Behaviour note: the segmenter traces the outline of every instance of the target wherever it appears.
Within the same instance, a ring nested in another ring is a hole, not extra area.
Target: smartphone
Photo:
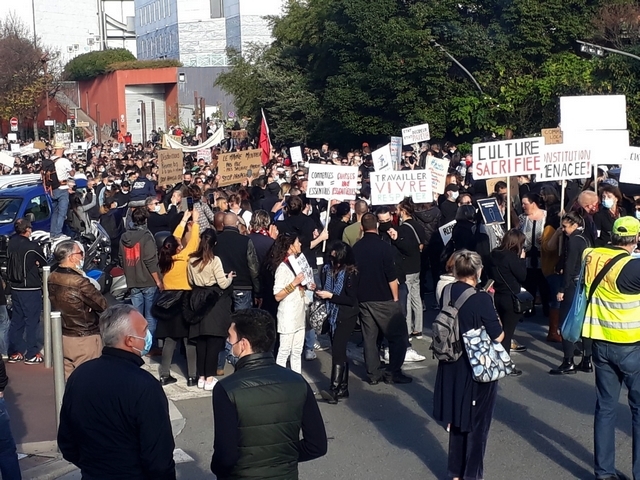
[[[210,204],[214,204],[215,202],[215,197],[213,193],[209,193],[211,194],[208,194],[208,199]]]
[[[482,286],[482,290],[486,292],[490,290],[492,287],[494,283],[494,280],[490,279]]]
[[[189,211],[193,211],[193,198],[191,197],[186,197],[187,204],[188,210]]]
[[[246,176],[248,177],[252,177],[253,173],[252,169],[248,169],[247,172]]]

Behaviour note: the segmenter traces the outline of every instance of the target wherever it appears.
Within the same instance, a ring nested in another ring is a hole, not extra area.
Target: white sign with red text
[[[544,138],[539,137],[519,139],[473,144],[473,179],[488,179],[498,177],[506,177],[520,175],[529,175],[538,173],[542,169],[541,148],[544,144]]]
[[[557,144],[553,145],[546,145],[541,149],[542,157],[542,168],[535,180],[539,182],[544,181],[566,180],[588,178],[592,176],[592,159],[594,156],[590,147],[578,147],[565,144]]]
[[[310,164],[307,191],[307,198],[319,198],[327,200],[354,200],[359,189],[358,180],[358,167],[354,166],[343,166],[319,164]]]
[[[397,204],[406,197],[411,197],[415,203],[428,203],[433,201],[433,195],[431,173],[429,169],[423,170],[392,171],[386,172],[373,172],[370,174],[371,188],[371,201],[372,205],[388,205]]]

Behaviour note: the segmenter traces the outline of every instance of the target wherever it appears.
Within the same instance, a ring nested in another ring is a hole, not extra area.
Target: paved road
[[[592,479],[592,418],[595,399],[592,374],[579,374],[568,377],[550,377],[546,371],[560,363],[561,355],[558,346],[544,343],[545,330],[541,321],[522,323],[517,339],[530,347],[525,354],[514,354],[514,359],[524,372],[521,377],[502,379],[485,460],[485,477],[492,480],[533,479]],[[448,433],[432,417],[432,394],[436,371],[436,362],[429,359],[419,364],[413,364],[408,373],[414,377],[413,384],[397,386],[383,385],[371,386],[363,382],[364,368],[357,365],[352,369],[350,386],[351,398],[335,406],[320,403],[329,439],[329,452],[324,458],[300,465],[300,478],[317,480],[350,478],[356,480],[399,478],[404,479],[446,479]],[[176,446],[194,458],[195,462],[179,465],[179,479],[213,478],[209,470],[212,447],[212,420],[211,399],[207,397],[178,400],[176,404],[186,419],[186,426],[176,440]],[[628,407],[621,402],[618,421],[618,469],[627,474],[631,474],[631,421]],[[327,352],[321,352],[317,361],[303,363],[303,371],[315,388],[327,385],[331,359]],[[417,350],[426,355],[428,351],[428,339],[414,341]]]

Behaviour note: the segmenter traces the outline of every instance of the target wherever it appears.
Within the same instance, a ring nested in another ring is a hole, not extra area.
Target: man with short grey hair
[[[133,480],[175,480],[176,476],[173,452],[175,446],[172,433],[167,399],[160,384],[150,373],[139,368],[144,362],[141,357],[145,355],[151,346],[152,338],[145,319],[133,306],[121,304],[110,307],[100,316],[100,331],[104,347],[101,357],[80,365],[69,378],[64,395],[57,441],[64,458],[80,468],[83,478],[125,478]]]

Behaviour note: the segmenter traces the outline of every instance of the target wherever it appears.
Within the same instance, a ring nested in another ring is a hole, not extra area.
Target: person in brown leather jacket
[[[54,257],[60,266],[50,275],[48,282],[52,310],[61,312],[62,320],[63,346],[65,379],[82,363],[100,356],[102,349],[102,343],[99,330],[99,316],[107,307],[107,301],[96,287],[84,274],[82,269],[84,252],[77,242],[68,240],[60,243],[55,248]]]

